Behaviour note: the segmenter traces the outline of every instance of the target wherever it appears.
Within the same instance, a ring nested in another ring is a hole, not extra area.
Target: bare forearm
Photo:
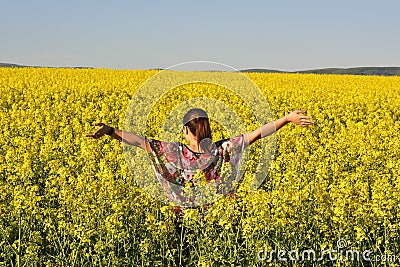
[[[113,134],[110,135],[110,137],[111,137],[118,140],[118,141],[122,141],[122,130],[116,129],[115,129]]]
[[[252,132],[245,135],[245,145],[249,145],[259,139],[267,136],[277,131],[285,125],[290,122],[294,124],[299,125],[305,127],[312,125],[314,123],[311,116],[299,115],[306,112],[302,110],[296,110],[283,117],[278,119],[273,122],[268,123],[262,126],[258,129]]]
[[[113,134],[109,136],[111,136],[111,137],[127,144],[139,147],[145,149],[145,139],[131,132],[128,132],[117,129],[115,129]]]
[[[254,131],[252,132],[247,133],[247,140],[244,141],[249,145],[258,140],[259,139],[263,138],[275,132],[281,128],[285,125],[290,122],[286,115],[285,117],[279,118],[279,119],[272,122],[270,122],[260,127]]]
[[[113,138],[125,143],[129,145],[137,146],[138,147],[146,150],[150,152],[151,150],[149,146],[148,142],[145,141],[145,138],[139,136],[131,132],[128,132],[117,129],[100,122],[97,122],[93,124],[100,127],[95,131],[96,132],[90,134],[86,134],[86,137],[88,137],[96,139],[101,137],[105,135],[108,135]]]
[[[290,122],[290,121],[287,115],[274,121],[275,131],[277,131],[282,127],[288,123]],[[264,137],[263,135],[262,137]]]

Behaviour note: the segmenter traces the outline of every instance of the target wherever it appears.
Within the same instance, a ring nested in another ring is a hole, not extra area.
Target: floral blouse
[[[217,195],[233,194],[234,187],[240,178],[239,168],[245,146],[244,145],[244,134],[235,137],[222,140],[213,143],[211,151],[207,153],[195,152],[181,142],[165,142],[154,139],[150,139],[146,138],[151,149],[150,155],[152,162],[152,167],[171,205],[179,207],[182,206],[198,206],[208,204]],[[213,192],[211,195],[207,195],[207,191],[211,188]]]

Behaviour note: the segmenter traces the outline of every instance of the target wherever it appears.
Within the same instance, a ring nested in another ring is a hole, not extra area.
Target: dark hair
[[[183,116],[183,125],[188,127],[192,134],[196,136],[201,147],[204,151],[209,152],[211,151],[212,139],[211,130],[207,113],[201,109],[195,108],[190,110]],[[206,138],[210,140],[201,141]]]

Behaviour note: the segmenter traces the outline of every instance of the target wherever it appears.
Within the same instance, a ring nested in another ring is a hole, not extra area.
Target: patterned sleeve
[[[153,139],[145,138],[148,143],[151,151],[149,155],[153,164],[153,169],[158,180],[161,184],[168,198],[171,200],[174,198],[174,191],[176,191],[176,187],[171,184],[175,184],[177,186],[181,185],[181,177],[179,168],[178,168],[180,159],[179,154],[179,142],[166,142]]]
[[[231,194],[234,190],[241,177],[240,176],[240,166],[242,159],[243,153],[245,148],[244,141],[244,135],[243,134],[227,139],[216,142],[219,152],[219,154],[222,159],[220,167],[220,180],[219,193],[224,194]]]
[[[145,137],[145,139],[148,143],[151,149],[151,152],[154,156],[159,157],[165,152],[168,142],[165,142],[154,139],[148,138]]]
[[[220,148],[220,150],[223,152],[219,154],[224,157],[224,162],[228,162],[228,161],[235,165],[239,163],[240,159],[245,147],[245,142],[244,135],[243,134],[227,139],[222,140],[216,143]]]
[[[240,152],[243,150],[244,140],[244,135],[242,134],[240,135],[226,140],[226,141],[222,143],[222,147],[229,153],[235,153]]]

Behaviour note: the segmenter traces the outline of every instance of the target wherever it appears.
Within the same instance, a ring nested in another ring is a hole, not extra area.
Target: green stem
[[[20,267],[20,262],[21,246],[21,211],[19,211],[19,221],[18,238],[18,249],[16,257],[16,266],[19,267]]]

